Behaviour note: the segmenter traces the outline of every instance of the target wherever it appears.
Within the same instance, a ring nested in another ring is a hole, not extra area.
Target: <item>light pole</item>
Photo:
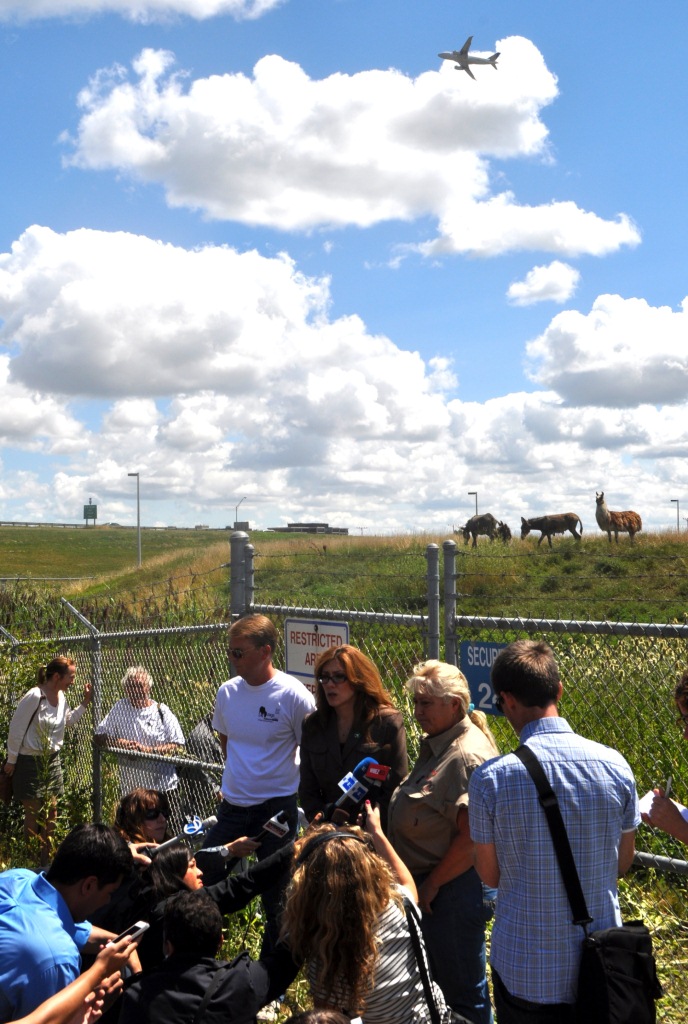
[[[140,568],[142,564],[141,549],[141,536],[140,513],[140,482],[139,471],[126,474],[130,477],[135,477],[136,479],[137,520],[137,566]]]
[[[475,514],[477,517],[478,513],[478,492],[476,491],[470,491],[472,492],[467,492],[469,496],[474,496],[475,500]]]
[[[242,503],[246,500],[246,496],[245,495],[238,503],[235,507],[235,522],[234,520],[235,530],[237,527],[236,525],[238,521],[238,509]]]
[[[676,503],[677,509],[676,507],[676,512],[677,532],[680,532],[680,523],[679,525],[680,510],[679,499],[670,499],[672,503]]]

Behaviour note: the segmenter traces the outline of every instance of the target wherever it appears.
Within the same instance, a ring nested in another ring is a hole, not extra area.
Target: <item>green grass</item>
[[[136,569],[136,531],[103,528],[71,530],[5,527],[0,530],[0,561],[4,575],[32,576],[36,583],[6,583],[0,594],[0,623],[21,639],[83,629],[58,603],[64,595],[101,630],[226,621],[229,601],[229,531],[143,531],[143,567]],[[557,537],[552,550],[531,538],[504,546],[481,539],[475,551],[457,537],[457,609],[460,614],[627,621],[688,622],[688,535],[642,533],[632,547],[626,536],[611,546],[602,533],[590,533],[581,542]],[[641,792],[672,773],[679,798],[688,803],[686,747],[671,717],[672,682],[685,663],[685,642],[623,637],[559,636],[550,638],[557,649],[566,689],[562,711],[582,733],[619,747],[632,762]],[[446,536],[363,537],[291,536],[254,533],[256,602],[398,613],[425,610],[426,544],[442,544]],[[620,894],[625,916],[643,916],[653,926],[659,966],[668,994],[658,1007],[658,1021],[676,1024],[685,1017],[688,932],[684,914],[688,885],[684,879],[636,870],[622,885]],[[422,656],[422,643],[416,628],[352,622],[351,641],[368,650],[409,715],[400,687],[414,658]],[[210,700],[214,656],[209,650],[197,671],[193,652],[196,645],[186,642],[172,658],[189,669],[184,678],[200,680],[199,701]],[[30,863],[30,853],[17,838],[18,818],[15,809],[4,814],[0,856],[5,863]],[[232,922],[229,943],[235,951],[244,936],[255,950],[260,932],[254,909]],[[60,826],[64,830],[89,811],[87,780],[75,783]],[[640,848],[666,852],[666,840],[644,828],[639,839]],[[0,668],[8,693],[23,691],[8,656]],[[502,749],[512,749],[516,738],[503,721],[493,723]],[[38,583],[38,576],[94,576],[77,582]],[[513,636],[482,630],[475,639],[505,641]],[[165,652],[156,646],[146,653],[167,665]],[[73,781],[82,777],[77,762],[66,765]],[[189,722],[195,721],[201,708],[189,709]],[[165,697],[167,680],[161,680],[160,696]],[[113,783],[107,804],[117,795]],[[37,645],[34,661],[44,656]]]

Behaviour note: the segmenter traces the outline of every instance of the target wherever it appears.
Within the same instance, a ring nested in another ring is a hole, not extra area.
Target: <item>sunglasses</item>
[[[248,652],[248,651],[238,648],[228,648],[228,653],[233,660],[239,660],[243,658]],[[258,649],[257,647],[252,649]]]
[[[348,680],[346,673],[340,672],[331,673],[323,672],[317,677],[319,683],[331,682],[336,685],[338,685]]]
[[[504,702],[504,698],[502,694],[499,694],[494,697],[494,702],[493,700],[494,706],[498,709],[496,710],[502,711],[503,706]]]
[[[149,821],[154,821],[161,815],[167,819],[169,815],[161,808],[151,809],[145,812],[144,816],[144,820]]]

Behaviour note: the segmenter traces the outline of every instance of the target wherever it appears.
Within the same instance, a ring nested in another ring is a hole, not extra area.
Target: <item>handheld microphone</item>
[[[383,765],[372,758],[366,757],[349,773],[338,783],[343,792],[336,802],[325,808],[323,820],[341,824],[348,822],[352,814],[359,811],[363,803],[387,778],[391,769],[388,765]]]
[[[181,833],[174,837],[155,847],[151,848],[149,855],[152,858],[159,854],[161,851],[183,842],[186,842],[192,846],[201,841],[205,833],[218,822],[216,815],[213,815],[203,820],[199,816],[195,816],[188,822],[184,826]]]
[[[285,837],[289,833],[288,814],[284,810],[279,812],[266,822],[260,831],[256,836],[250,837],[254,842],[261,842],[267,835],[271,834],[281,838]],[[228,858],[231,854],[225,845],[216,847],[207,847],[202,851],[204,854],[211,853],[215,853],[224,858]],[[237,864],[241,861],[242,857],[234,857],[225,865],[228,872]]]

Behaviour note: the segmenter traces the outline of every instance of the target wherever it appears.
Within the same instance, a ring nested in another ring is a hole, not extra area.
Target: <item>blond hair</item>
[[[472,723],[480,729],[493,745],[496,755],[500,751],[488,725],[486,714],[473,708],[468,682],[462,672],[455,666],[433,659],[414,666],[413,674],[407,681],[406,686],[413,695],[425,694],[439,698],[447,702],[453,699],[459,700],[463,718],[467,716]]]

